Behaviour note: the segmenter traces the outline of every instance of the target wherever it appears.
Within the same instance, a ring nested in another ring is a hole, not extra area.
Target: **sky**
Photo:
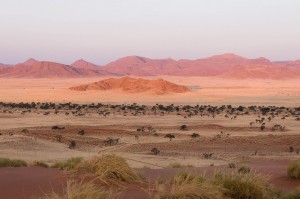
[[[151,58],[195,59],[223,53],[235,53],[249,58],[266,57],[275,61],[300,59],[300,0],[294,0],[147,0],[0,0],[0,63],[13,64],[22,62],[31,57],[40,60],[49,60],[69,64],[78,59],[85,59],[94,63],[102,65],[121,57],[135,55]]]

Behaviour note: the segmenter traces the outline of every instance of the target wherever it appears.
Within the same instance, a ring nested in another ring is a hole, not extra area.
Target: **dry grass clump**
[[[25,167],[27,166],[27,162],[26,162],[22,160],[13,160],[6,158],[0,158],[0,167]]]
[[[129,182],[137,182],[142,181],[142,177],[134,170],[127,164],[126,160],[121,157],[114,155],[102,155],[104,156],[97,157],[91,158],[93,159],[83,161],[77,166],[76,171],[84,173],[96,174],[98,180],[99,179],[105,183]]]
[[[288,168],[287,172],[288,176],[292,179],[300,179],[300,161],[296,161],[298,162],[291,163]]]
[[[53,193],[49,195],[44,195],[46,196],[39,198],[42,199],[112,199],[116,198],[116,194],[112,194],[112,191],[106,190],[104,188],[100,188],[89,182],[83,182],[79,183],[75,181],[68,181],[67,184],[66,190],[65,190],[63,195],[62,196],[57,194],[58,193]]]
[[[267,199],[274,198],[274,190],[270,187],[268,182],[266,178],[262,176],[255,173],[251,172],[247,174],[242,174],[234,172],[233,173],[217,172],[214,176],[212,180],[212,182],[216,185],[224,187],[226,191],[224,192],[224,196],[235,199],[241,199],[239,198],[248,199]]]
[[[169,184],[162,184],[160,183],[156,185],[155,189],[153,194],[152,194],[154,199],[224,199],[223,192],[223,188],[206,182],[204,177],[200,175],[194,175],[186,173],[179,173],[171,180]]]
[[[241,174],[237,172],[228,173],[220,171],[210,178],[206,178],[202,175],[196,174],[182,173],[178,174],[168,183],[162,181],[156,184],[150,195],[155,199],[271,199],[278,198],[278,193],[275,192],[269,185],[266,178],[251,172],[247,174]]]
[[[298,187],[295,191],[288,193],[284,195],[283,195],[282,199],[299,199],[300,197],[300,187]]]
[[[78,157],[74,157],[76,158],[71,158],[65,161],[60,162],[56,163],[51,167],[54,168],[58,168],[62,170],[66,170],[69,171],[74,170],[77,166],[83,159],[84,158]]]

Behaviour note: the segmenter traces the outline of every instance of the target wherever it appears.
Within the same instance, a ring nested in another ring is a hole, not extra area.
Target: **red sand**
[[[61,171],[56,169],[43,168],[35,167],[24,167],[20,168],[0,168],[0,190],[1,198],[6,199],[29,199],[33,197],[39,197],[44,196],[44,194],[55,192],[58,193],[62,193],[66,183],[66,178],[65,174]]]

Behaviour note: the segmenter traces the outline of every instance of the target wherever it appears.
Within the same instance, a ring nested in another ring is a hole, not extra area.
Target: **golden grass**
[[[289,165],[287,172],[288,176],[292,179],[300,179],[300,161],[296,161],[298,162],[294,162]]]
[[[54,163],[56,164],[52,165],[52,168],[58,168],[62,170],[65,170],[70,171],[74,170],[77,166],[83,159],[84,158],[78,157],[74,157],[76,158],[71,158],[65,161]]]
[[[168,184],[157,183],[155,186],[155,190],[152,194],[151,198],[158,199],[224,199],[223,195],[222,188],[209,183],[205,182],[205,178],[201,175],[194,175],[186,173],[179,173],[171,179],[170,183]]]
[[[76,168],[77,173],[78,172],[96,175],[97,179],[98,179],[105,183],[110,184],[108,183],[129,182],[140,182],[142,181],[142,177],[134,170],[127,164],[126,160],[121,157],[114,155],[102,155],[104,156],[95,157],[89,160],[82,161]]]
[[[30,165],[39,167],[48,168],[49,167],[48,164],[45,163],[41,161],[35,161]]]
[[[230,198],[257,199],[268,199],[273,198],[275,193],[274,191],[270,186],[266,177],[260,175],[253,172],[247,173],[248,174],[243,174],[235,172],[229,173],[222,172],[218,171],[214,176],[212,180],[212,183],[216,185],[224,187],[226,191],[224,193],[225,196]]]
[[[116,198],[118,194],[113,194],[112,191],[106,190],[104,188],[100,188],[89,182],[80,182],[80,183],[71,180],[67,182],[67,186],[62,196],[56,193],[53,193],[49,195],[44,195],[46,196],[39,198],[42,199],[112,199]]]

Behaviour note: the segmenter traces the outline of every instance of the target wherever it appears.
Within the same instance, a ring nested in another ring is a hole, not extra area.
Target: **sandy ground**
[[[122,103],[132,103],[132,102],[153,104],[156,103],[186,103],[195,104],[199,103],[208,104],[222,104],[226,103],[237,104],[262,104],[275,105],[288,104],[293,105],[299,103],[300,99],[300,79],[295,79],[287,81],[265,80],[247,80],[249,79],[239,80],[222,79],[215,77],[175,77],[164,76],[160,77],[144,77],[150,79],[162,78],[177,84],[189,86],[193,92],[181,94],[172,94],[161,96],[153,96],[140,94],[125,94],[121,92],[116,92],[106,91],[102,92],[98,91],[90,91],[82,92],[69,90],[70,87],[93,82],[100,80],[104,78],[86,78],[64,79],[26,79],[0,78],[0,97],[1,101],[12,102],[18,102],[22,101],[26,102],[37,101],[43,102],[47,101],[66,102],[99,102]]]
[[[206,169],[210,170],[221,167],[228,167],[229,162],[238,165],[247,165],[263,174],[270,175],[272,183],[283,190],[294,189],[300,183],[290,181],[286,176],[286,169],[289,162],[299,159],[300,141],[300,121],[295,119],[300,115],[291,115],[287,112],[281,113],[273,118],[270,122],[266,120],[266,130],[260,131],[261,124],[255,122],[252,128],[249,124],[260,118],[259,114],[239,115],[234,119],[221,114],[214,117],[210,115],[195,115],[190,118],[184,117],[184,111],[181,115],[164,113],[155,115],[151,113],[135,116],[132,111],[127,113],[110,110],[111,114],[106,117],[95,112],[81,111],[85,113],[82,117],[75,114],[66,115],[66,110],[60,111],[55,115],[54,110],[34,110],[25,113],[23,109],[8,109],[0,107],[0,157],[26,160],[29,164],[34,161],[43,161],[50,164],[73,157],[80,157],[89,158],[97,155],[115,153],[126,159],[130,166],[138,170],[151,180],[159,176],[169,177],[179,171],[172,168],[171,164],[178,164],[182,167],[202,171]],[[174,94],[162,96],[151,96],[140,94],[126,94],[118,92],[99,92],[95,91],[81,92],[70,91],[69,87],[100,80],[102,78],[92,79],[0,79],[0,101],[11,102],[50,102],[73,102],[86,103],[97,102],[119,104],[134,102],[142,104],[170,103],[181,104],[245,105],[273,105],[291,107],[300,107],[300,80],[283,81],[267,80],[227,80],[215,78],[192,77],[188,78],[178,77],[162,77],[167,80],[179,84],[189,86],[194,92],[182,94]],[[108,147],[104,142],[108,137],[119,138],[118,144]],[[16,174],[10,169],[6,170],[0,169],[0,175],[13,176],[23,175],[23,172]],[[158,135],[147,132],[138,133],[137,129],[142,127],[153,127]],[[270,131],[276,123],[286,127],[286,131]],[[168,133],[172,133],[176,136],[172,141],[163,137]],[[149,151],[154,147],[158,148],[161,152],[156,156]],[[72,140],[77,142],[75,149],[69,149],[68,145]],[[66,128],[61,130],[52,130],[55,124]],[[212,158],[205,159],[203,153],[213,153]],[[12,178],[11,184],[27,176]],[[200,138],[190,138],[191,133],[198,133]],[[221,131],[229,135],[225,137],[217,138]],[[189,128],[183,132],[179,127],[184,124]],[[85,130],[85,135],[79,135],[78,130]],[[291,145],[296,150],[290,154],[289,150]],[[48,174],[41,171],[41,176],[47,176]],[[26,128],[28,132],[21,132]],[[139,140],[134,136],[138,134]],[[130,188],[134,192],[135,188]],[[58,136],[62,137],[58,140]]]

